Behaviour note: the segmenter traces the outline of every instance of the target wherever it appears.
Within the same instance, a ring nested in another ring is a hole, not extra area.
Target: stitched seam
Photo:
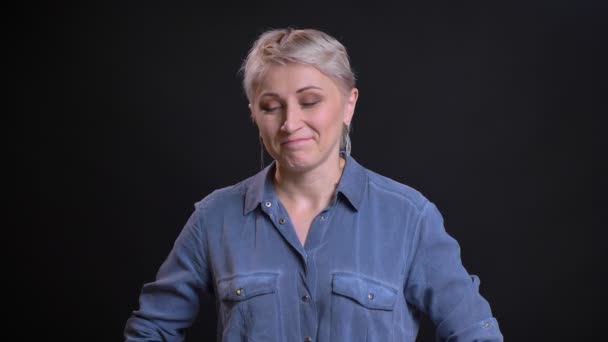
[[[207,275],[211,275],[214,279],[216,274],[213,274],[212,270],[209,270],[209,264],[210,254],[208,242],[207,228],[204,228],[203,220],[205,220],[205,214],[206,208],[202,207],[200,209],[201,211],[200,218],[201,216],[199,229],[201,230],[202,238],[203,240],[202,245],[204,245],[204,252],[200,254],[202,255],[204,265],[207,265],[206,272]],[[212,279],[207,279],[207,284],[205,284],[205,287],[209,288],[209,284],[216,284]],[[202,271],[204,270],[203,265],[199,265],[200,270],[202,275]]]
[[[416,229],[415,230],[414,235],[411,240],[410,249],[408,250],[415,251],[411,254],[412,256],[406,262],[406,268],[409,264],[410,267],[405,279],[406,279],[404,286],[404,291],[408,287],[410,278],[411,278],[411,273],[413,269],[412,265],[418,254],[420,242],[421,234],[421,224],[422,218],[424,213],[428,207],[430,202],[426,201],[421,211],[420,212],[415,225]]]
[[[393,187],[382,184],[372,177],[367,176],[369,180],[368,184],[372,185],[382,190],[406,200],[414,207],[419,211],[423,211],[426,205],[426,201],[422,204],[422,208],[420,208],[420,204],[417,204],[415,200],[412,199],[410,195],[406,194],[402,191],[396,191]],[[398,182],[392,179],[384,177],[392,182],[401,186],[402,187],[409,188],[413,191],[418,193],[423,199],[425,197],[419,191],[404,184]],[[382,175],[378,177],[383,177]]]

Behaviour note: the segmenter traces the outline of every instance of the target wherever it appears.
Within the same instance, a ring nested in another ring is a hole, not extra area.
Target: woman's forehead
[[[261,96],[266,93],[276,94],[280,96],[295,94],[304,90],[315,89],[321,91],[333,91],[336,87],[335,82],[330,78],[325,75],[316,68],[308,65],[291,63],[293,64],[275,65],[269,67],[261,81],[258,93]]]

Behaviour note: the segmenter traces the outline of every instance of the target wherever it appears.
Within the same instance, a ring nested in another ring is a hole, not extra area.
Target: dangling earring
[[[263,140],[261,136],[259,136],[260,146],[260,170],[263,170],[265,166],[264,159],[264,149]]]
[[[343,154],[347,155],[347,156],[351,154],[351,146],[350,131],[351,127],[350,124],[343,124],[342,136],[340,148],[340,153]]]

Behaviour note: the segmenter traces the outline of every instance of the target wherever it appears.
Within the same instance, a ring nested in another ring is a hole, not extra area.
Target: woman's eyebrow
[[[323,89],[317,86],[307,86],[297,90],[296,93],[300,93],[310,89],[324,90]],[[274,97],[280,97],[277,93],[271,92],[264,92],[259,96],[260,98],[269,96]]]
[[[261,93],[260,98],[268,96],[274,97],[278,97],[280,96],[276,93],[270,92],[266,92],[262,94]]]
[[[304,87],[296,91],[296,93],[300,93],[307,90],[312,89],[324,90],[322,88],[315,86],[306,86],[308,87]]]

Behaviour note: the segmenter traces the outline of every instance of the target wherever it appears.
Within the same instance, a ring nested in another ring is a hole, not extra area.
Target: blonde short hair
[[[248,100],[252,103],[258,91],[260,85],[269,67],[276,65],[284,65],[290,63],[298,63],[312,66],[335,81],[342,93],[348,95],[355,86],[355,74],[351,68],[346,48],[335,38],[321,31],[313,29],[299,29],[286,28],[282,29],[274,29],[263,32],[254,43],[241,67],[243,74],[243,87]],[[341,149],[350,154],[350,142],[349,133],[350,127],[344,127]]]

